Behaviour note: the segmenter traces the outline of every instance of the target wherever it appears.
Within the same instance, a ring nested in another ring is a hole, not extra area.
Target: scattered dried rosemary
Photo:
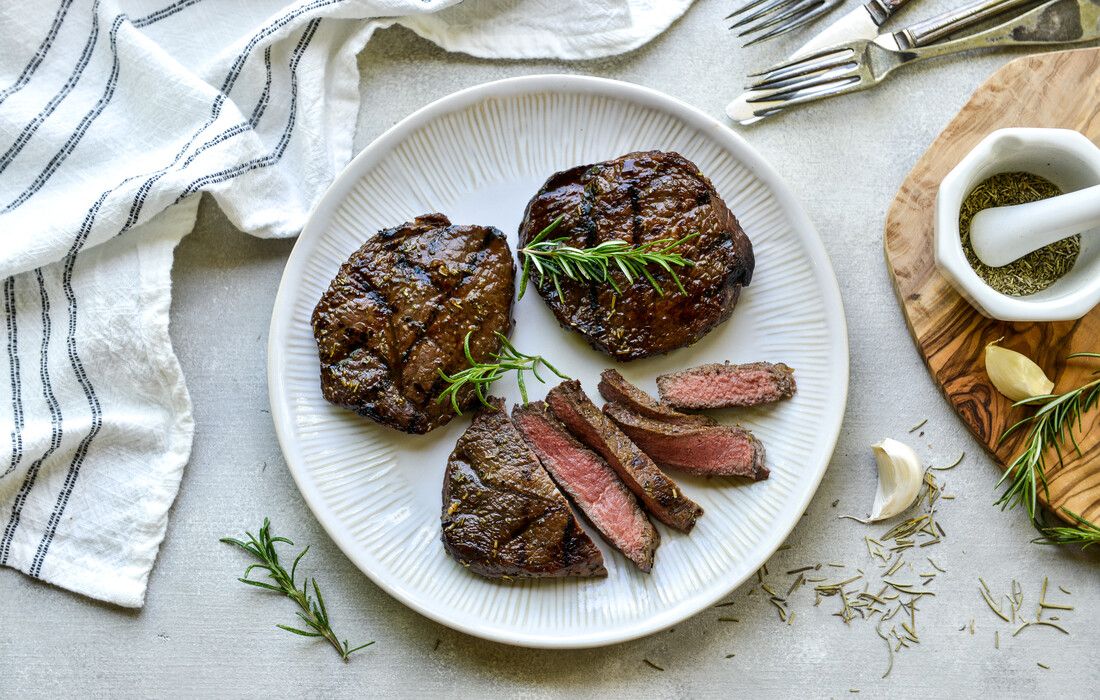
[[[941,498],[951,498],[944,493],[945,484],[929,469],[924,472],[920,491],[914,505],[924,505],[924,512],[899,522],[877,538],[864,536],[868,556],[876,566],[853,567],[837,562],[808,563],[785,571],[790,583],[785,588],[772,585],[766,565],[757,572],[757,585],[748,591],[750,595],[758,588],[774,608],[780,622],[792,626],[797,611],[791,608],[806,598],[796,599],[803,587],[813,594],[812,606],[817,607],[829,600],[835,601],[833,615],[847,625],[867,623],[886,644],[888,656],[884,677],[890,674],[896,654],[921,643],[918,627],[918,614],[925,602],[937,595],[930,589],[938,575],[947,572],[930,558],[916,553],[922,548],[942,542],[946,534],[934,517]],[[929,566],[907,559],[908,554],[928,562]],[[834,576],[832,569],[843,569]]]
[[[1017,580],[1013,579],[1008,593],[995,595],[983,579],[978,577],[979,586],[978,592],[992,613],[1015,629],[1010,637],[1016,637],[1027,628],[1051,628],[1065,635],[1070,635],[1070,631],[1060,624],[1061,617],[1049,614],[1051,610],[1062,614],[1074,610],[1074,606],[1062,603],[1053,602],[1047,599],[1049,583],[1048,577],[1044,577],[1038,597],[1038,602],[1034,619],[1028,620],[1023,612],[1024,600],[1024,590]],[[994,631],[994,647],[1000,649],[1000,631]],[[1058,587],[1065,593],[1065,589]]]
[[[965,256],[978,275],[998,292],[1016,296],[1025,296],[1042,291],[1070,271],[1077,259],[1080,249],[1080,235],[1067,238],[1033,252],[1003,267],[988,267],[978,259],[970,244],[970,224],[973,217],[982,209],[1028,203],[1060,195],[1062,191],[1057,185],[1039,176],[1025,172],[1010,172],[997,174],[978,184],[964,200],[960,211],[959,226]]]

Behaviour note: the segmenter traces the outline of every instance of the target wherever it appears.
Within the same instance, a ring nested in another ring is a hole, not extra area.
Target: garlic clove
[[[923,479],[921,461],[912,448],[897,440],[887,438],[872,446],[879,472],[878,487],[871,514],[868,523],[888,519],[908,509],[916,499]]]
[[[1012,401],[1016,402],[1037,396],[1049,395],[1054,390],[1054,384],[1037,364],[1023,354],[989,343],[985,349],[985,361],[987,374],[997,390]]]

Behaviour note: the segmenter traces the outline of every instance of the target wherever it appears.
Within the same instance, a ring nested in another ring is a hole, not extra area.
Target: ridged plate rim
[[[308,507],[343,553],[380,588],[418,613],[449,627],[491,641],[536,648],[588,648],[624,642],[661,631],[712,606],[761,567],[787,537],[814,496],[835,449],[847,401],[849,366],[847,326],[836,278],[821,239],[788,185],[746,140],[712,117],[664,93],[633,83],[589,76],[552,74],[510,78],[469,87],[435,101],[406,117],[369,144],[344,168],[314,208],[286,264],[274,305],[268,343],[268,383],[271,412],[279,444],[289,469]],[[439,117],[468,108],[488,99],[553,92],[591,94],[622,100],[665,113],[707,136],[767,187],[790,222],[791,229],[808,251],[816,285],[822,292],[831,349],[840,357],[830,399],[834,409],[821,417],[827,447],[818,451],[805,476],[813,482],[796,509],[789,509],[787,522],[779,522],[737,579],[701,588],[696,594],[672,608],[630,624],[597,628],[585,634],[551,635],[467,623],[431,606],[408,591],[399,579],[378,568],[346,530],[339,517],[330,511],[307,471],[292,425],[292,411],[286,387],[287,359],[285,351],[300,277],[312,244],[358,181],[406,138]]]

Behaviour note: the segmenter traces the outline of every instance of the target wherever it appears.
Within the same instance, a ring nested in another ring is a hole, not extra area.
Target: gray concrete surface
[[[931,382],[908,336],[882,260],[881,237],[886,209],[906,172],[978,83],[1010,57],[1003,55],[954,59],[910,71],[876,92],[833,102],[744,132],[799,192],[832,257],[845,301],[851,336],[851,396],[840,442],[818,495],[788,544],[771,562],[772,578],[785,588],[784,570],[821,561],[870,566],[861,537],[876,532],[835,515],[866,512],[873,495],[876,473],[867,445],[884,436],[904,437],[914,422],[927,417],[919,451],[940,463],[967,451],[965,465],[945,475],[955,498],[939,511],[948,540],[924,551],[949,572],[937,578],[917,620],[922,644],[900,654],[885,681],[886,649],[869,624],[842,625],[829,598],[816,608],[804,590],[792,625],[781,624],[765,599],[748,584],[732,594],[735,605],[701,614],[660,635],[600,650],[552,653],[487,643],[426,620],[383,593],[345,559],[305,507],[280,456],[267,408],[265,350],[270,309],[291,241],[258,241],[235,231],[209,200],[204,201],[196,230],[177,251],[172,331],[194,400],[197,429],[194,450],[142,612],[122,611],[43,585],[10,570],[0,570],[0,696],[146,697],[569,696],[731,697],[742,696],[873,697],[1095,697],[1100,681],[1099,557],[1031,545],[1032,531],[1020,512],[1003,513],[992,506],[998,472],[970,438]],[[463,87],[498,78],[541,72],[582,72],[643,83],[718,115],[750,67],[778,58],[794,41],[740,50],[720,22],[732,2],[701,0],[669,32],[638,52],[574,65],[555,62],[489,62],[446,53],[402,30],[380,32],[361,56],[363,107],[356,128],[359,148],[418,106]],[[268,514],[283,534],[314,546],[303,565],[321,580],[339,634],[378,642],[344,665],[324,646],[273,629],[293,617],[289,602],[234,583],[246,560],[216,539],[256,526]],[[1071,591],[1075,611],[1060,614],[1071,637],[1048,628],[1024,630],[1018,637],[986,608],[978,594],[978,575],[1001,591],[1016,577],[1025,587],[1029,616],[1043,576]],[[926,2],[919,15],[945,4]]]

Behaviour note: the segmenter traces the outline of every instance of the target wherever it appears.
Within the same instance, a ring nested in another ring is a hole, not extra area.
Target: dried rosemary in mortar
[[[983,209],[1028,203],[1060,195],[1062,191],[1057,185],[1039,176],[1025,172],[1010,172],[995,175],[978,184],[964,200],[960,211],[959,226],[964,253],[969,263],[980,277],[995,290],[1008,295],[1024,296],[1036,293],[1048,287],[1071,270],[1080,252],[1080,235],[1067,238],[1035,251],[1005,266],[991,267],[981,262],[974,252],[970,242],[970,224],[974,216]]]

